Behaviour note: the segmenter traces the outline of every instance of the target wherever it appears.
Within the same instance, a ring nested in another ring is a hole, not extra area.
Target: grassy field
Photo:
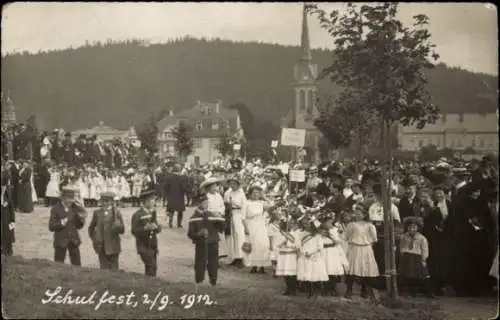
[[[206,284],[196,287],[193,283],[193,246],[187,238],[185,229],[167,229],[165,215],[159,219],[164,228],[159,237],[160,248],[158,278],[148,278],[142,275],[143,266],[135,250],[134,240],[128,229],[122,238],[123,251],[120,257],[120,272],[97,270],[98,260],[93,250],[85,228],[81,232],[82,242],[82,268],[75,268],[68,265],[56,264],[48,260],[53,260],[52,235],[48,230],[48,208],[38,208],[34,214],[17,214],[15,254],[23,257],[2,258],[2,295],[4,316],[11,318],[203,318],[305,318],[351,319],[443,319],[447,316],[451,319],[472,319],[467,316],[463,318],[450,317],[441,310],[442,305],[450,309],[446,300],[430,301],[422,299],[406,300],[401,308],[387,308],[381,305],[375,306],[367,300],[356,298],[351,301],[338,298],[322,298],[312,301],[302,297],[290,298],[280,296],[284,283],[267,275],[249,274],[247,269],[236,270],[225,267],[220,271],[218,286],[214,288]],[[71,296],[90,297],[94,292],[92,303],[75,305],[48,303],[42,303],[42,299],[47,299],[46,290],[53,291],[61,286],[61,296],[72,290]],[[468,310],[478,319],[486,319],[494,316],[495,305],[488,304],[488,309],[483,306]],[[134,292],[134,297],[125,297],[122,304],[110,303],[109,296],[114,294],[119,303],[119,296]],[[122,210],[128,228],[133,209],[127,208]],[[464,315],[460,307],[464,304],[459,302],[454,305],[459,315]],[[157,302],[146,304],[145,293],[152,302],[158,296]]]

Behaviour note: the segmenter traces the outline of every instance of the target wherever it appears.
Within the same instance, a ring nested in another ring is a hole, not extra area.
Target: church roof
[[[301,60],[310,61],[312,60],[312,57],[310,47],[309,32],[307,18],[307,13],[306,6],[304,3],[303,8],[302,24],[301,43]]]

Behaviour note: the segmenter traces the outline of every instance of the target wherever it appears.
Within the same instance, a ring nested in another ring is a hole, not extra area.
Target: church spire
[[[301,40],[301,60],[307,61],[311,61],[312,59],[311,51],[310,49],[309,32],[307,20],[307,14],[306,5],[304,2],[303,9],[302,27]]]

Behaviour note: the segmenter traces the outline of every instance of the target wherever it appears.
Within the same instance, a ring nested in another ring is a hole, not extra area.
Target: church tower
[[[15,124],[16,122],[16,116],[15,107],[13,102],[10,97],[10,96],[9,92],[6,97],[4,95],[2,91],[1,95],[2,95],[1,99],[2,107],[2,126],[7,127]]]
[[[313,161],[318,159],[317,151],[318,152],[319,133],[314,124],[314,119],[319,115],[316,106],[318,69],[316,64],[313,63],[311,54],[307,16],[306,8],[304,4],[302,15],[302,29],[301,36],[300,59],[296,64],[294,70],[294,84],[293,86],[295,95],[294,116],[293,124],[296,129],[306,129],[305,149],[308,154],[306,157]]]

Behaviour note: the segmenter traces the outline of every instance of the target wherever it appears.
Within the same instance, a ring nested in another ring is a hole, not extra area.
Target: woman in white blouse
[[[271,205],[262,199],[262,189],[258,186],[254,186],[249,189],[249,197],[244,208],[244,220],[245,232],[251,245],[251,250],[249,253],[245,253],[244,260],[245,265],[252,268],[250,273],[257,273],[258,270],[261,273],[265,273],[265,267],[271,266],[270,259],[270,245],[267,233],[266,218],[265,213]]]
[[[231,234],[229,238],[229,257],[232,261],[230,265],[239,267],[243,267],[243,259],[244,255],[242,249],[243,244],[245,241],[245,229],[243,223],[244,216],[242,212],[247,200],[244,192],[240,185],[240,181],[235,178],[230,178],[228,181],[230,188],[224,193],[224,202],[230,206],[231,214]]]

